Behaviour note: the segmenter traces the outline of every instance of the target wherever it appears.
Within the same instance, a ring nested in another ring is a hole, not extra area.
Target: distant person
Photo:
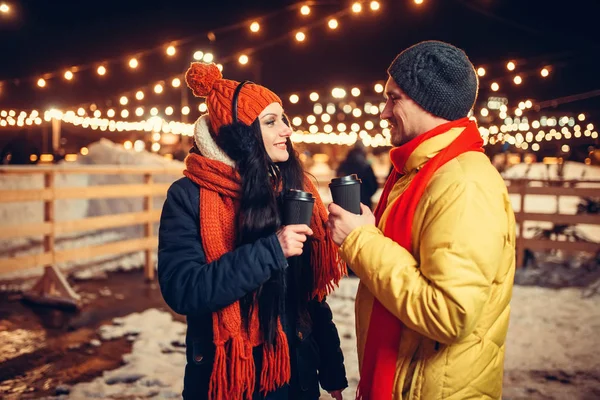
[[[278,96],[268,89],[257,84],[224,79],[215,64],[193,63],[186,75],[187,84],[196,96],[206,98],[208,113],[197,120],[194,129],[194,146],[185,160],[185,176],[171,185],[162,212],[159,231],[158,274],[161,291],[166,302],[174,311],[187,317],[187,363],[185,371],[183,399],[238,400],[246,399],[289,400],[317,400],[320,396],[319,384],[337,400],[342,400],[342,392],[348,385],[338,333],[325,297],[339,281],[344,273],[336,248],[326,228],[327,212],[316,189],[303,170],[290,139],[292,132]],[[281,226],[281,193],[288,189],[298,189],[311,192],[316,199],[310,226],[302,224]]]
[[[35,164],[39,158],[39,150],[24,137],[25,133],[19,133],[19,137],[12,140],[4,147],[0,156],[0,164],[5,165],[24,165]],[[33,162],[30,155],[35,155],[34,161]]]
[[[432,399],[501,399],[506,342],[515,269],[515,219],[504,180],[483,152],[483,141],[475,121],[468,117],[477,97],[478,79],[474,67],[463,51],[447,43],[436,41],[424,41],[402,51],[390,65],[385,90],[386,104],[380,115],[391,127],[391,143],[390,158],[394,166],[374,215],[363,205],[361,215],[351,214],[332,202],[329,206],[331,231],[343,258],[360,279],[356,300],[357,345],[360,368],[359,399],[369,400]]]
[[[363,144],[359,139],[355,145],[348,153],[346,158],[339,166],[336,172],[338,177],[353,174],[357,174],[358,178],[362,180],[361,189],[361,202],[371,209],[372,205],[372,197],[378,189],[378,184],[377,179],[370,164],[367,159],[367,154]]]

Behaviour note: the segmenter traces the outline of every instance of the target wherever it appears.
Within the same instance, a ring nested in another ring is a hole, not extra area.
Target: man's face
[[[420,127],[422,124],[422,119],[428,115],[426,111],[404,93],[401,89],[390,76],[385,84],[385,95],[387,100],[384,108],[380,115],[380,118],[389,122],[390,126],[391,142],[394,147],[401,146],[422,133]]]

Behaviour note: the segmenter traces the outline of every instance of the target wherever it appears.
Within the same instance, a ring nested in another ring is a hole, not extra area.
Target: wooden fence
[[[161,209],[152,209],[152,197],[165,195],[171,183],[155,183],[152,178],[157,175],[167,175],[182,176],[182,168],[146,166],[141,167],[133,166],[32,166],[14,167],[0,167],[0,174],[8,174],[24,176],[35,174],[44,174],[44,187],[37,189],[0,190],[0,208],[2,203],[19,202],[44,201],[44,215],[43,222],[0,226],[0,239],[10,239],[43,235],[43,253],[6,258],[0,258],[0,274],[41,266],[51,266],[55,264],[107,255],[113,255],[145,251],[145,277],[150,280],[154,279],[154,267],[152,263],[152,253],[157,247],[157,238],[153,232],[153,224],[159,221]],[[55,201],[65,199],[83,199],[126,198],[129,197],[143,197],[143,211],[91,217],[75,220],[55,221]],[[80,231],[88,231],[129,226],[144,225],[144,237],[73,249],[55,250],[55,235]],[[143,175],[143,184],[121,184],[78,187],[56,187],[55,178],[60,174]]]
[[[0,167],[0,174],[27,175],[44,174],[44,187],[37,189],[0,190],[0,203],[35,201],[44,201],[44,219],[41,223],[17,224],[0,227],[0,240],[43,235],[43,253],[0,259],[0,274],[30,268],[95,257],[145,251],[145,277],[150,280],[154,279],[154,268],[151,255],[157,247],[157,238],[153,233],[153,224],[160,219],[160,210],[152,208],[152,196],[164,196],[170,184],[153,182],[154,175],[166,175],[181,176],[181,168],[166,167],[106,166],[29,166],[25,167]],[[587,197],[600,198],[600,181],[560,181],[522,180],[506,180],[509,193],[520,195],[520,210],[515,214],[518,225],[517,254],[517,265],[522,266],[524,249],[537,250],[558,249],[568,251],[599,252],[600,247],[598,243],[559,240],[555,238],[546,239],[524,238],[524,221],[542,221],[558,224],[585,224],[600,225],[600,214],[569,215],[557,212],[548,214],[525,212],[525,197],[539,195]],[[61,199],[82,199],[123,198],[128,197],[144,197],[144,211],[92,217],[75,220],[55,221],[55,201]],[[65,233],[131,226],[144,225],[144,237],[98,245],[60,250],[55,250],[55,235]],[[56,188],[55,178],[59,174],[143,175],[143,183]]]
[[[506,180],[508,193],[519,195],[520,206],[515,212],[515,216],[518,226],[516,249],[517,253],[517,267],[523,266],[525,250],[537,251],[542,250],[560,250],[568,252],[585,252],[596,253],[600,251],[600,243],[571,240],[561,240],[560,235],[551,235],[547,238],[525,238],[524,224],[528,221],[547,222],[557,225],[566,225],[583,224],[600,226],[600,214],[568,214],[561,211],[559,205],[560,198],[565,196],[600,200],[600,181],[587,181],[567,180],[561,181],[551,180],[518,179]],[[532,196],[553,196],[557,199],[555,213],[525,212],[526,198]]]

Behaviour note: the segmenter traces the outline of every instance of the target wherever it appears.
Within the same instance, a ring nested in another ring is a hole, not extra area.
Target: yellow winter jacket
[[[382,234],[386,224],[403,224],[401,220],[387,221],[391,205],[406,188],[421,166],[454,140],[464,128],[452,128],[448,132],[425,141],[415,150],[406,163],[405,174],[394,186],[379,226],[364,226],[353,230],[340,247],[340,254],[361,280],[356,299],[356,326],[359,361],[361,366],[374,296],[401,321],[404,327],[401,336],[394,386],[393,399],[427,400],[448,399],[501,399],[504,355],[515,267],[515,220],[504,181],[483,153],[467,152],[445,164],[433,176],[416,209],[412,230],[412,251],[408,251]]]

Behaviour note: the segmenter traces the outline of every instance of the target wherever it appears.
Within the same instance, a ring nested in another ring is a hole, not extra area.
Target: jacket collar
[[[412,152],[407,161],[404,168],[404,172],[407,173],[420,169],[425,163],[437,155],[438,153],[449,145],[461,134],[465,127],[452,127],[446,132],[428,139],[423,142]]]
[[[218,146],[210,132],[210,127],[209,115],[205,114],[196,121],[194,125],[194,140],[198,149],[203,156],[213,160],[222,162],[228,166],[235,167],[235,162]]]

